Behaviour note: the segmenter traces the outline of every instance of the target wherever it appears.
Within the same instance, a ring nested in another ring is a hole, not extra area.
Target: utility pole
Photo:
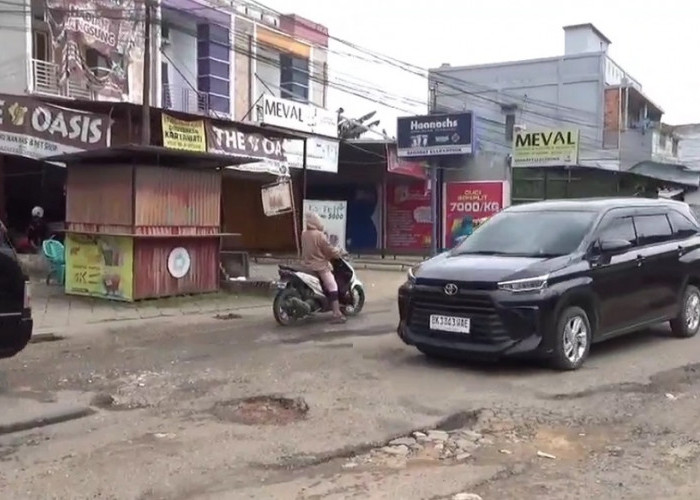
[[[142,78],[143,84],[142,96],[141,131],[141,141],[142,145],[146,146],[150,145],[151,139],[150,103],[151,83],[151,75],[152,29],[152,13],[150,0],[144,0],[145,13],[144,20],[144,45],[143,68],[143,74]]]
[[[429,163],[431,194],[431,218],[432,222],[431,249],[431,256],[437,255],[439,247],[440,234],[438,181],[439,178],[438,173],[439,163],[436,159],[432,159]],[[429,108],[427,113],[433,114],[437,107],[437,82],[430,86]]]

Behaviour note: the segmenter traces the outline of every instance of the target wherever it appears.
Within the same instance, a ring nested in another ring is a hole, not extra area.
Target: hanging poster
[[[291,183],[287,181],[283,181],[262,186],[261,191],[261,195],[264,214],[268,217],[288,213],[292,211],[292,196]]]
[[[66,266],[65,289],[68,294],[93,296],[125,301],[133,301],[133,239],[128,237],[95,235],[67,234],[65,239],[66,251]]]
[[[190,121],[180,120],[163,113],[162,120],[163,146],[167,148],[186,151],[203,152],[207,150],[204,120],[196,120]]]
[[[427,187],[425,181],[417,181],[400,181],[388,183],[386,196],[387,204],[386,227],[386,249],[393,251],[399,251],[403,250],[419,252],[430,248],[432,229],[430,191]]]
[[[498,181],[467,181],[463,182],[453,182],[445,184],[443,196],[444,203],[443,212],[444,248],[453,248],[456,239],[462,236],[468,236],[474,228],[474,222],[479,219],[492,216],[504,207],[504,182]]]
[[[307,212],[314,212],[318,214],[323,221],[325,232],[331,244],[346,250],[347,201],[304,200],[303,215],[305,220]]]

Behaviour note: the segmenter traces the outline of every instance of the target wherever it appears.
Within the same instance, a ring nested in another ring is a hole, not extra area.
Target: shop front
[[[107,114],[70,109],[34,97],[0,94],[0,218],[7,228],[11,240],[17,251],[35,253],[38,249],[30,243],[26,236],[31,220],[33,207],[42,207],[49,230],[61,237],[61,229],[65,220],[65,193],[66,171],[64,165],[45,161],[46,157],[64,153],[70,153],[108,147],[111,142],[111,119]]]

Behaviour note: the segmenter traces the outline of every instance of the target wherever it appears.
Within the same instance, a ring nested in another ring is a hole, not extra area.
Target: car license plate
[[[433,330],[455,333],[470,334],[470,319],[468,318],[448,316],[438,315],[430,315],[430,329]]]

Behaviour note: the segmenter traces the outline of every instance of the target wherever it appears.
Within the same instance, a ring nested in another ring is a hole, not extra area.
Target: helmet
[[[35,206],[32,210],[31,215],[32,213],[32,217],[42,218],[44,216],[44,212],[43,208],[39,206]]]

